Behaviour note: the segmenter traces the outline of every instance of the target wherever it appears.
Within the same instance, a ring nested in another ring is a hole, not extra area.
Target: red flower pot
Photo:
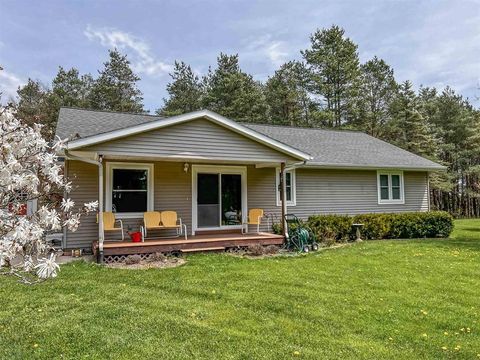
[[[15,214],[18,215],[26,215],[27,213],[27,204],[21,204],[18,210]],[[14,212],[14,204],[10,203],[8,205],[8,209],[10,212]]]
[[[141,242],[142,240],[141,232],[134,232],[129,234],[131,238],[132,242]]]

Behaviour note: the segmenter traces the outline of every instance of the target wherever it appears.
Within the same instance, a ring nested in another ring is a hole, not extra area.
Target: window
[[[382,171],[377,173],[378,193],[378,204],[404,204],[404,189],[403,172],[386,172]]]
[[[135,215],[153,209],[153,164],[109,163],[107,163],[107,171],[106,192],[107,196],[106,203],[106,211],[110,211],[118,213]]]
[[[287,206],[296,206],[296,181],[295,170],[285,171],[286,194]],[[281,206],[281,200],[280,177],[280,171],[278,168],[276,171],[276,178],[277,200],[277,206]]]

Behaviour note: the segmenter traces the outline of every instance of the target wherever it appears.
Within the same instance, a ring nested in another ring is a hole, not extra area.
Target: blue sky
[[[265,80],[283,61],[300,58],[300,50],[308,47],[310,34],[317,29],[336,24],[344,27],[348,36],[359,45],[360,60],[364,62],[375,55],[385,59],[394,69],[398,81],[411,79],[417,87],[421,84],[442,88],[448,84],[479,106],[480,86],[480,0],[448,1],[403,1],[399,0],[369,1],[340,0],[332,1],[295,1],[291,0],[239,1],[208,0],[202,1],[106,1],[14,1],[0,0],[0,64],[5,70],[0,72],[0,91],[4,92],[3,101],[15,94],[16,88],[30,77],[48,83],[56,73],[59,65],[78,68],[82,72],[95,73],[107,57],[107,49],[116,46],[128,55],[136,71],[142,79],[139,85],[144,94],[144,101],[147,109],[153,110],[162,105],[169,71],[175,59],[186,61],[200,74],[206,73],[209,65],[214,65],[218,52],[239,53],[241,67],[259,80]]]

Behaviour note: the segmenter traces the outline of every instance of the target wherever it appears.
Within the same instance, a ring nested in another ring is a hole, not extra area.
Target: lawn
[[[58,278],[33,287],[19,284],[13,278],[0,278],[0,359],[58,359],[62,358],[115,359],[291,359],[317,359],[321,358],[346,359],[398,358],[403,359],[480,358],[480,220],[459,220],[451,239],[395,241],[371,241],[297,257],[256,260],[241,259],[221,254],[190,255],[186,265],[178,268],[161,270],[117,270],[80,262],[64,265]]]

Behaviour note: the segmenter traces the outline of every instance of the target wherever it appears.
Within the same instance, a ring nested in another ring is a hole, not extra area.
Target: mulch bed
[[[153,269],[151,268],[157,269],[172,268],[184,265],[186,262],[186,260],[182,258],[173,257],[169,257],[159,261],[153,261],[143,260],[138,263],[133,264],[119,263],[107,264],[106,267],[120,269],[129,269],[134,270],[149,269]]]

